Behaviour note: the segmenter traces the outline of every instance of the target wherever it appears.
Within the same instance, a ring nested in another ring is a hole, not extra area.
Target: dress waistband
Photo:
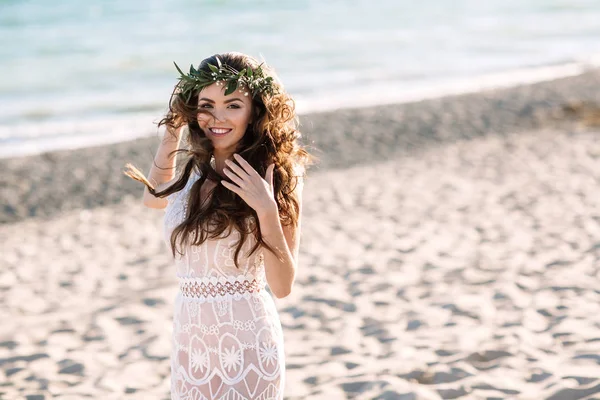
[[[238,297],[247,293],[257,293],[264,289],[264,285],[256,278],[240,277],[222,277],[218,278],[212,277],[210,278],[205,277],[201,278],[180,278],[179,286],[181,292],[184,297],[188,297],[202,299],[214,299],[220,297],[226,297],[231,296]]]

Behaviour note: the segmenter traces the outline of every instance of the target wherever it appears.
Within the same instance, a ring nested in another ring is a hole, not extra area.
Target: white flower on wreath
[[[205,368],[208,368],[208,354],[207,352],[203,352],[198,349],[194,349],[191,354],[191,359],[192,367],[195,373],[200,367],[200,371],[203,372]]]
[[[237,372],[237,365],[242,366],[242,355],[240,350],[236,351],[233,345],[229,351],[229,349],[225,349],[223,354],[221,355],[221,359],[229,373],[232,367]]]
[[[277,353],[277,349],[275,344],[274,343],[264,342],[262,347],[260,349],[260,357],[262,362],[267,366],[271,363],[274,365],[276,364]]]

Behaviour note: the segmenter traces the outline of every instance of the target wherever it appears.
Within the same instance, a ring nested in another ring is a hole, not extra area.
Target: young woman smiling
[[[218,398],[255,399],[283,399],[285,368],[283,335],[278,313],[272,298],[265,290],[267,284],[275,297],[282,298],[290,295],[297,270],[302,208],[302,192],[306,166],[314,158],[300,145],[293,99],[287,94],[271,68],[242,53],[225,53],[212,56],[202,61],[197,70],[192,66],[188,74],[182,72],[171,98],[169,112],[159,124],[168,127],[148,176],[154,184],[130,163],[125,174],[145,184],[144,203],[148,207],[165,209],[164,238],[173,255],[179,288],[175,301],[171,362],[171,399],[214,399]],[[182,151],[189,157],[178,171],[174,155]],[[187,129],[188,148],[179,149],[184,125]]]

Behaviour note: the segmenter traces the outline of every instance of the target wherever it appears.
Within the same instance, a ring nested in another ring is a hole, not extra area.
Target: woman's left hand
[[[230,160],[225,161],[226,165],[223,171],[235,184],[222,180],[221,182],[225,187],[239,195],[245,202],[257,212],[258,216],[264,215],[278,210],[276,201],[274,197],[273,172],[275,164],[270,164],[267,168],[264,179],[258,173],[245,159],[236,153],[234,153],[234,158],[239,164],[239,166]]]

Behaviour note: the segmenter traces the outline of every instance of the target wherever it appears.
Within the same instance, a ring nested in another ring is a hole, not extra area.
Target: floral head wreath
[[[228,65],[223,65],[217,56],[217,66],[209,63],[208,65],[210,72],[200,70],[196,70],[191,64],[188,74],[183,73],[174,61],[174,64],[181,76],[179,78],[182,95],[189,101],[193,93],[202,89],[214,83],[218,85],[226,85],[225,95],[231,94],[239,87],[246,97],[249,95],[248,90],[252,92],[252,98],[261,92],[270,95],[278,94],[279,90],[277,86],[273,84],[273,77],[264,77],[264,73],[261,67],[263,63],[254,69],[248,67],[239,71]]]

